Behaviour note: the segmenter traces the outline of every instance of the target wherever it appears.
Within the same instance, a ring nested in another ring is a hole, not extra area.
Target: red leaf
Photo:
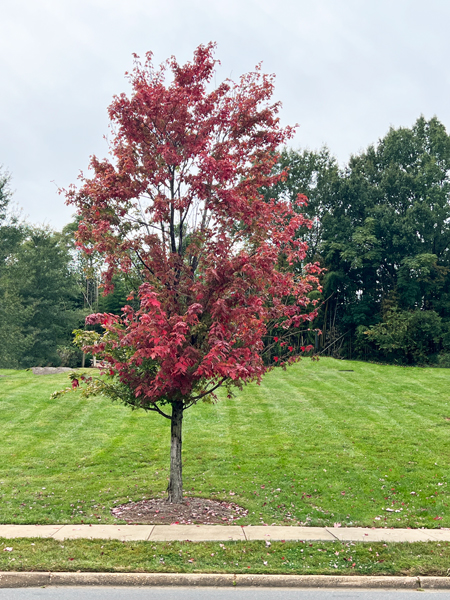
[[[157,69],[149,53],[141,63],[138,58],[130,75],[131,94],[115,96],[108,110],[112,125],[109,160],[91,159],[91,176],[81,178],[81,187],[68,190],[67,201],[76,207],[79,219],[77,244],[87,255],[101,257],[104,272],[103,293],[112,292],[115,273],[136,269],[144,280],[137,294],[130,295],[120,317],[111,313],[90,314],[85,323],[102,326],[105,333],[86,347],[130,394],[123,396],[136,399],[134,407],[165,409],[168,399],[178,398],[190,406],[226,381],[239,385],[260,380],[273,365],[266,365],[264,342],[273,323],[287,331],[315,318],[316,310],[308,311],[310,292],[319,286],[317,276],[321,271],[319,264],[306,266],[304,277],[289,266],[304,263],[307,245],[298,238],[299,229],[313,224],[297,211],[307,200],[300,194],[294,203],[280,198],[267,201],[260,189],[274,187],[287,173],[274,174],[278,150],[294,135],[294,128],[280,126],[277,104],[272,102],[273,80],[258,70],[243,76],[236,84],[229,80],[212,89],[215,65],[214,44],[198,47],[191,62],[180,66],[174,58]],[[295,355],[286,360],[277,356],[273,360],[284,367],[297,361]]]

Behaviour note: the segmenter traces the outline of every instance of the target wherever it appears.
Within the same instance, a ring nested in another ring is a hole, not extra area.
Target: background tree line
[[[26,224],[9,212],[10,196],[8,176],[2,175],[0,186],[0,367],[7,368],[27,367],[45,364],[61,364],[61,350],[70,344],[72,329],[82,320],[83,302],[80,296],[77,278],[73,268],[71,236]]]
[[[72,344],[72,330],[83,325],[85,316],[94,309],[110,311],[118,310],[125,300],[120,283],[114,295],[104,299],[98,297],[98,284],[99,270],[98,265],[91,265],[74,247],[74,232],[78,224],[73,223],[65,227],[61,233],[45,227],[34,226],[22,221],[11,208],[11,194],[8,175],[1,171],[0,176],[0,368],[25,368],[48,365],[59,366],[76,366],[80,364],[81,354]]]
[[[286,181],[277,185],[276,194],[293,198],[299,193],[305,193],[310,201],[304,212],[315,222],[312,230],[299,232],[309,243],[309,260],[318,261],[326,270],[323,276],[323,304],[319,315],[312,327],[322,330],[316,341],[319,351],[345,358],[358,358],[408,364],[436,364],[450,368],[450,137],[436,117],[427,121],[421,116],[411,128],[390,129],[386,136],[360,154],[352,156],[347,165],[341,168],[326,147],[317,152],[284,149],[279,162],[279,170],[288,169]]]
[[[403,364],[433,364],[450,367],[450,137],[436,117],[427,121],[421,116],[411,128],[390,129],[386,136],[341,166],[326,147],[318,151],[283,149],[277,168],[288,173],[285,181],[264,192],[271,197],[296,198],[299,193],[306,194],[310,201],[303,211],[314,223],[313,229],[297,232],[309,244],[308,261],[318,261],[324,269],[322,303],[318,318],[294,340],[297,346],[313,342],[317,351],[339,357],[378,360]],[[57,232],[23,223],[11,214],[8,176],[2,175],[0,181],[0,367],[28,367],[38,365],[77,365],[82,357],[70,346],[73,329],[82,325],[85,315],[93,311],[118,313],[129,293],[139,283],[138,270],[127,280],[116,278],[114,293],[105,297],[97,292],[101,268],[94,257],[82,257],[73,244],[76,221]]]

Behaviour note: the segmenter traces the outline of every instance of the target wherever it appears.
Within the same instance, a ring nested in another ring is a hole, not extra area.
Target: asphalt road
[[[243,589],[231,588],[200,588],[174,587],[170,588],[86,587],[49,587],[47,588],[30,588],[0,589],[0,600],[414,600],[450,600],[450,591],[425,591],[365,590],[291,589],[247,588]]]

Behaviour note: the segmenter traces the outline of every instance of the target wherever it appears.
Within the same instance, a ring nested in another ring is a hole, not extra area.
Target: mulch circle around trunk
[[[165,499],[151,499],[119,505],[111,510],[112,515],[118,519],[124,520],[128,523],[142,524],[229,524],[247,515],[249,511],[233,503],[192,497],[186,497],[181,504],[170,503]]]

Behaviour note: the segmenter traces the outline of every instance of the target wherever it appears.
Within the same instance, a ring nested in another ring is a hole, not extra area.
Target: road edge
[[[415,577],[401,576],[339,576],[317,575],[281,575],[219,574],[157,573],[57,572],[5,572],[0,572],[0,588],[44,587],[51,586],[87,586],[170,587],[280,587],[289,588],[328,588],[373,589],[450,589],[450,578],[445,577],[419,576]]]

